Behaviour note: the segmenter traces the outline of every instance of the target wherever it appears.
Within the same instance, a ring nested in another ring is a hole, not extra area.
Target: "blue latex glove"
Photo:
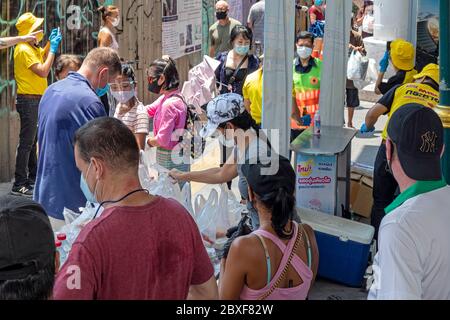
[[[363,133],[369,133],[375,131],[375,128],[374,127],[370,128],[367,128],[366,124],[364,123],[361,127],[360,132]]]
[[[54,54],[56,54],[56,53],[58,50],[59,45],[62,39],[62,35],[59,31],[58,33],[58,29],[53,29],[51,33],[49,38],[50,42],[50,52]]]
[[[379,68],[380,72],[386,72],[387,69],[389,65],[389,53],[390,52],[386,51],[383,57],[380,61],[379,64]]]
[[[54,29],[53,28],[49,37],[49,39],[53,38],[54,37],[58,34],[58,30],[59,29],[55,28]]]
[[[306,116],[301,117],[302,123],[305,126],[310,126],[312,120],[310,115],[308,114],[304,115]]]

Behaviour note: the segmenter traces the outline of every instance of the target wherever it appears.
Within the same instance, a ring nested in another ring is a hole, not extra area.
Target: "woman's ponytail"
[[[272,194],[272,196],[267,200],[262,200],[267,206],[272,208],[272,219],[271,217],[272,226],[279,237],[285,239],[290,239],[292,236],[292,229],[290,233],[285,231],[287,225],[289,221],[293,219],[293,215],[295,208],[295,197],[291,194],[287,192],[285,188],[279,188],[277,192]]]

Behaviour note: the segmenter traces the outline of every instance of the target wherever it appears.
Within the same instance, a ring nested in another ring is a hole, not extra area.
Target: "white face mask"
[[[297,52],[298,56],[302,59],[306,59],[310,57],[312,53],[313,49],[305,46],[297,46]]]
[[[115,18],[112,22],[112,25],[115,27],[119,26],[120,22],[120,17]]]
[[[134,90],[131,90],[127,91],[111,91],[111,93],[116,100],[120,103],[125,103],[127,102],[135,96],[135,94]]]

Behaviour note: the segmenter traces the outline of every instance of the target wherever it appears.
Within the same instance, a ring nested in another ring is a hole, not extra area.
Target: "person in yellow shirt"
[[[371,219],[371,223],[375,228],[375,237],[377,238],[378,231],[381,221],[385,214],[385,208],[389,206],[394,200],[398,185],[389,168],[386,152],[387,129],[390,117],[401,107],[413,104],[417,104],[432,108],[436,107],[439,102],[439,66],[435,64],[429,64],[418,74],[413,77],[414,82],[395,86],[382,97],[368,112],[365,118],[365,122],[360,129],[362,133],[374,131],[375,124],[380,116],[387,114],[388,120],[382,133],[382,143],[378,151],[374,165],[373,184],[373,203]]]
[[[16,22],[16,26],[19,36],[25,36],[33,34],[36,38],[35,43],[30,43],[26,42],[17,44],[14,50],[14,74],[17,86],[17,90],[16,109],[19,114],[21,127],[20,131],[19,144],[17,150],[16,160],[15,181],[11,193],[17,195],[32,197],[36,175],[37,165],[36,145],[37,135],[38,108],[41,97],[48,86],[47,79],[62,37],[59,29],[53,29],[49,38],[49,41],[44,48],[39,47],[39,43],[44,37],[43,32],[33,33],[42,26],[44,19],[35,17],[32,13],[28,12],[21,15]]]
[[[261,125],[262,117],[262,103],[263,81],[263,55],[259,58],[261,67],[256,71],[248,75],[244,83],[243,90],[244,105],[246,110],[250,113],[251,117],[255,120],[256,123],[259,127]]]
[[[413,77],[418,73],[414,66],[415,64],[415,49],[412,43],[400,38],[388,43],[387,49],[383,57],[379,63],[379,72],[375,87],[375,93],[384,95],[395,86],[403,84],[410,83],[414,81]],[[395,71],[395,75],[389,78],[387,82],[383,82],[384,76],[390,63],[392,63],[393,68]]]

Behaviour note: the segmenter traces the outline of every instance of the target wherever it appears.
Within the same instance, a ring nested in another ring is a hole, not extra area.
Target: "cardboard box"
[[[370,178],[359,174],[351,173],[351,184],[350,203],[350,207],[351,211],[363,217],[370,218],[373,202],[372,189],[373,191],[373,180]]]

